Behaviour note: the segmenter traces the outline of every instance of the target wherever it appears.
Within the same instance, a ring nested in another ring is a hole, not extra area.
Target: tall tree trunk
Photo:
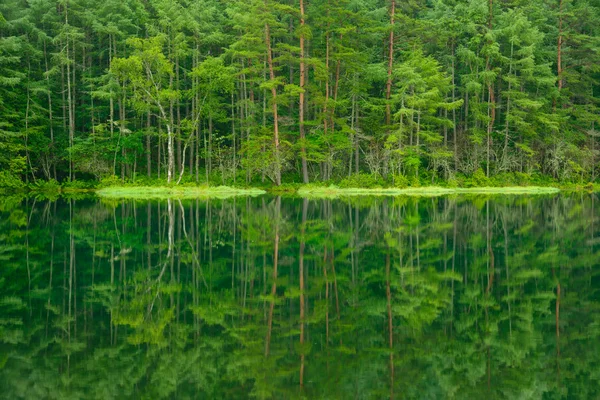
[[[559,0],[559,14],[558,29],[557,52],[557,79],[558,77],[557,86],[560,95],[564,83],[562,74],[563,74],[562,52],[563,38],[563,4],[564,0]]]
[[[45,77],[48,88],[47,94],[48,104],[49,131],[50,135],[50,149],[48,157],[50,158],[52,167],[52,176],[55,180],[57,179],[55,157],[55,144],[54,140],[53,119],[52,100],[52,96],[51,85],[49,75],[49,70],[47,52],[46,42],[45,39],[43,44],[44,50]]]
[[[151,116],[149,111],[147,114],[147,119],[146,130],[147,128],[146,137],[146,154],[147,174],[148,178],[150,178],[152,173],[151,168],[151,153],[152,155],[151,146],[151,138],[150,134],[151,122]]]
[[[277,96],[277,90],[274,84],[275,77],[272,57],[272,53],[270,33],[270,28],[268,22],[265,26],[265,40],[267,47],[267,61],[270,79],[272,84],[271,90],[272,98],[272,105],[274,124],[274,134],[275,156],[275,183],[277,186],[281,185],[281,175],[280,152],[280,145],[278,121]]]
[[[495,119],[495,103],[494,84],[491,80],[488,84],[488,114],[487,137],[487,151],[486,176],[489,177],[490,175],[490,170],[491,140],[492,140],[491,136]],[[488,27],[489,31],[493,30],[492,29],[493,13],[493,0],[489,0],[488,3],[489,10]],[[489,55],[486,58],[486,70],[488,71],[492,69],[491,65],[491,61]],[[491,45],[491,39],[489,44]]]
[[[456,173],[458,167],[458,140],[457,136],[456,115],[456,110],[454,107],[452,111],[453,117],[453,136],[454,158],[454,168]],[[453,41],[452,48],[452,101],[454,104],[456,95],[455,78],[455,44]]]
[[[395,0],[391,0],[390,17],[390,25],[388,57],[387,83],[386,84],[386,124],[388,127],[388,132],[391,124],[391,107],[390,103],[392,82],[393,62],[394,56],[394,40],[395,18],[395,10],[396,2]]]
[[[69,37],[67,34],[66,41],[66,45],[65,47],[67,63],[66,61],[67,92],[68,123],[69,141],[69,147],[72,148],[74,139],[74,112],[72,91],[71,76],[71,70],[69,50]],[[73,177],[73,170],[72,153],[73,152],[69,151],[69,181],[72,181]],[[68,13],[68,2],[65,6],[65,25],[69,30]]]
[[[509,79],[507,95],[507,100],[505,122],[505,133],[503,153],[503,160],[506,164],[508,154],[509,132],[510,119],[511,97],[512,81],[513,80]],[[514,44],[511,40],[511,53],[509,67],[509,73],[508,71],[509,78],[511,78],[512,72],[513,60],[514,48]]]
[[[300,83],[299,106],[299,122],[301,146],[301,158],[303,181],[305,184],[309,182],[307,166],[305,140],[304,112],[305,104],[305,93],[304,93],[306,73],[304,56],[305,58],[305,37],[304,37],[305,21],[304,1],[300,0],[300,75]]]

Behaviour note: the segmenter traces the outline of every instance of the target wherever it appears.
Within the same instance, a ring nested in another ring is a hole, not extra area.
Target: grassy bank
[[[26,196],[35,196],[45,198],[56,198],[62,196],[71,196],[98,195],[105,198],[161,199],[166,198],[228,198],[234,196],[255,196],[267,193],[272,195],[322,197],[355,196],[434,196],[468,194],[475,195],[530,195],[555,193],[559,190],[566,193],[600,192],[600,183],[557,181],[544,176],[519,174],[505,174],[487,178],[482,171],[477,171],[473,176],[467,177],[459,175],[449,180],[417,178],[409,179],[399,175],[391,176],[386,179],[378,175],[358,174],[326,182],[314,182],[310,184],[298,183],[298,176],[289,176],[286,183],[276,187],[270,180],[263,182],[257,179],[247,183],[241,177],[236,183],[214,178],[199,185],[194,181],[188,180],[176,185],[163,179],[141,177],[132,182],[113,176],[97,181],[78,180],[70,182],[44,181],[40,180],[11,187],[3,187],[0,183],[0,192],[11,193],[20,193]]]
[[[450,188],[433,186],[429,187],[393,188],[341,188],[334,186],[322,187],[324,186],[311,186],[307,185],[299,188],[297,194],[304,197],[327,197],[350,196],[422,196],[426,197],[456,194],[476,194],[499,195],[549,194],[559,193],[560,189],[553,187],[527,186],[499,187]]]
[[[194,186],[190,187],[186,186],[170,187],[136,186],[110,186],[95,191],[100,197],[109,198],[146,199],[159,199],[174,198],[179,199],[190,198],[228,198],[236,196],[255,196],[267,193],[264,190],[252,188],[247,189],[235,188],[225,186],[211,187],[198,187]]]

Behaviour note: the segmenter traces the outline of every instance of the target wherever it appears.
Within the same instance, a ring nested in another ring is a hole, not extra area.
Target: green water
[[[74,398],[183,398],[211,399],[270,398],[366,399],[403,398],[426,399],[463,398],[598,398],[600,394],[600,199],[597,194],[535,196],[408,198],[365,197],[347,200],[309,200],[263,196],[230,200],[155,201],[147,202],[61,199],[53,201],[4,197],[0,200],[0,397],[9,399]]]

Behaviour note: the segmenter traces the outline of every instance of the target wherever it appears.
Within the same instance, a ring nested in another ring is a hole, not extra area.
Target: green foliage
[[[484,186],[490,186],[491,182],[489,178],[488,178],[483,170],[484,169],[478,168],[473,174],[471,178],[465,181],[465,187]]]
[[[61,185],[55,179],[51,179],[47,181],[38,180],[34,183],[29,183],[29,188],[32,192],[36,193],[53,194],[59,193],[61,189]]]
[[[478,185],[475,171],[484,170],[490,185],[527,184],[518,174],[534,175],[567,185],[599,180],[600,168],[598,67],[599,4],[566,0],[560,7],[550,3],[443,1],[399,5],[392,23],[388,3],[317,0],[303,5],[304,23],[300,21],[299,3],[231,0],[224,5],[215,0],[62,1],[58,6],[50,0],[23,1],[5,0],[0,6],[0,170],[10,173],[10,186],[19,186],[12,177],[26,182],[99,180],[114,175],[131,184],[140,179],[163,181],[165,176],[181,184],[226,184],[277,181],[280,174],[288,184],[304,178],[303,159],[309,180],[334,183],[354,173],[381,176],[387,185],[395,185],[394,175],[406,176],[412,185],[441,185],[457,176],[458,185]]]
[[[341,180],[339,183],[339,188],[375,188],[385,186],[385,184],[381,177],[375,175],[369,174],[359,173],[361,174],[354,174]]]
[[[108,176],[101,179],[98,185],[98,188],[101,188],[113,186],[117,186],[122,185],[122,181],[119,177],[112,175],[114,176]],[[140,183],[139,181],[138,184]]]
[[[8,171],[0,171],[0,188],[7,189],[21,189],[25,188],[25,185],[19,178]]]
[[[409,180],[406,176],[399,174],[394,174],[392,178],[392,182],[394,187],[401,188],[406,188],[409,184]]]
[[[92,181],[73,180],[73,181],[63,183],[62,187],[64,191],[65,190],[90,190],[95,188],[96,186],[96,182]]]

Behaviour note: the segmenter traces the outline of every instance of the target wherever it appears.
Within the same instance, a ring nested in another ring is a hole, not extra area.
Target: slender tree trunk
[[[182,151],[181,128],[181,106],[179,97],[175,105],[176,111],[176,119],[177,123],[176,127],[177,145],[177,164],[181,169],[179,172],[181,176],[184,168],[184,163],[182,163]],[[176,80],[175,84],[176,86],[176,90],[179,91],[180,89],[179,56],[175,56],[175,72]]]
[[[507,161],[508,152],[509,134],[510,117],[511,99],[511,95],[512,83],[511,79],[509,79],[507,95],[507,101],[505,121],[505,133],[503,153],[503,160],[505,164]],[[512,72],[513,56],[514,48],[514,44],[511,40],[511,53],[509,67],[509,78],[511,78]]]
[[[564,83],[563,80],[562,46],[563,44],[563,4],[564,0],[559,0],[559,14],[558,29],[557,52],[557,78],[558,76],[557,87],[560,95]]]
[[[29,120],[31,100],[30,85],[30,79],[31,67],[29,59],[28,60],[27,85],[26,91],[27,97],[26,103],[25,122],[25,145],[26,161],[30,172],[34,182],[36,181],[35,175],[31,161],[29,150]],[[28,174],[26,174],[26,181],[28,181]]]
[[[265,40],[267,47],[267,60],[270,78],[272,85],[271,89],[272,99],[272,106],[274,122],[274,135],[275,157],[275,183],[277,186],[281,185],[281,175],[280,152],[280,145],[278,119],[277,98],[277,90],[274,84],[275,77],[272,57],[272,53],[270,33],[270,28],[268,22],[265,26]]]
[[[49,128],[50,138],[50,149],[48,157],[50,158],[52,167],[52,174],[54,179],[57,180],[55,157],[55,148],[53,122],[52,97],[51,84],[49,76],[49,70],[47,52],[46,41],[44,40],[43,44],[44,50],[45,76],[48,92],[47,91],[48,107]]]
[[[487,137],[487,153],[486,176],[489,177],[490,175],[490,166],[491,144],[493,127],[495,120],[495,105],[494,82],[490,81],[488,84],[488,114]],[[489,31],[493,30],[492,29],[493,13],[493,0],[488,1],[489,12],[488,27]],[[487,71],[491,70],[491,61],[489,55],[486,58],[486,69]]]
[[[69,41],[69,37],[67,34],[66,40],[66,44],[65,48],[67,61],[66,64],[67,90],[68,123],[69,141],[69,146],[71,149],[73,145],[74,135],[74,118],[73,111],[74,113],[72,92],[71,75],[71,63],[69,51],[70,46]],[[73,167],[71,151],[69,151],[69,181],[73,181]],[[69,29],[68,14],[68,2],[65,6],[65,24],[68,30]]]
[[[146,130],[147,128],[146,137],[146,154],[147,174],[148,178],[150,178],[152,174],[151,165],[151,157],[152,153],[151,148],[151,138],[150,134],[151,122],[151,116],[149,111],[147,114],[147,119]]]
[[[458,166],[458,144],[456,114],[456,110],[454,107],[452,111],[453,117],[453,135],[454,157],[454,168],[456,173]],[[452,48],[452,102],[455,102],[456,91],[455,82],[455,44],[453,41]]]
[[[388,57],[387,83],[386,84],[386,124],[388,127],[388,132],[391,124],[391,107],[390,103],[392,83],[393,62],[394,56],[394,40],[395,18],[395,14],[396,0],[391,0],[390,17],[390,25]]]
[[[305,139],[304,112],[305,104],[305,82],[306,76],[305,59],[305,38],[304,34],[305,24],[304,0],[300,0],[300,79],[299,110],[299,122],[301,146],[301,158],[303,181],[305,184],[309,182],[306,154]]]

